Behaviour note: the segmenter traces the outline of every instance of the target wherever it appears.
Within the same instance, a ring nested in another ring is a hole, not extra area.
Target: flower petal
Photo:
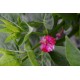
[[[48,35],[47,36],[43,36],[40,41],[41,44],[40,49],[45,52],[49,52],[53,50],[54,50],[55,45],[56,41],[56,39],[55,38]]]

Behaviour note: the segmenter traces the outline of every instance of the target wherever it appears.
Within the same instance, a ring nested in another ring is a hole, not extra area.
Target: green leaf
[[[18,24],[20,27],[21,21],[20,15],[17,19]]]
[[[55,50],[54,51],[49,53],[51,57],[55,64],[55,65],[64,66],[69,65],[69,64],[66,58],[65,49],[63,46],[55,46]]]
[[[19,13],[0,13],[1,18],[4,18],[16,23],[18,21],[16,21],[18,16],[19,16],[23,15]]]
[[[32,66],[29,60],[30,59],[26,59],[26,60],[22,62],[22,66]]]
[[[23,35],[21,36],[20,37],[20,38],[18,42],[19,47],[22,43],[23,43],[24,39],[25,36]]]
[[[27,22],[22,21],[20,22],[18,22],[18,24],[22,31],[26,31],[26,33],[29,29],[27,24],[25,23]]]
[[[6,38],[5,43],[6,41],[6,43],[11,41],[12,40],[17,38],[15,33],[12,34]]]
[[[14,25],[13,23],[5,19],[0,19],[0,21],[1,21],[5,24],[0,24],[13,32],[20,32],[21,31],[19,27]]]
[[[37,28],[38,27],[43,24],[44,24],[45,28],[49,29],[50,31],[52,29],[54,24],[54,20],[52,16],[52,14],[48,13],[37,13],[33,14],[35,13],[29,13],[31,14],[26,14],[25,19],[26,22],[27,20],[28,24],[30,24],[32,26]],[[41,27],[43,27],[42,25]]]
[[[65,22],[63,20],[61,23],[57,25],[54,29],[51,30],[50,35],[55,36],[55,35],[58,31],[60,29],[64,26]]]
[[[0,33],[0,48],[9,49],[13,50],[17,50],[15,43],[12,41],[8,43],[5,43],[5,40],[8,35],[9,37],[9,35],[4,33]]]
[[[54,24],[54,20],[51,14],[48,13],[44,15],[43,23],[45,27],[46,28],[50,30],[52,29]]]
[[[0,32],[7,33],[12,33],[12,31],[6,28],[2,28],[4,29],[0,29]]]
[[[5,55],[1,57],[0,60],[0,66],[20,66],[20,65],[16,59],[15,61],[15,58],[13,56],[9,55]]]
[[[44,66],[51,66],[51,61],[52,63],[51,55],[50,57],[49,53],[41,52],[41,65]]]
[[[19,62],[13,54],[12,56],[13,52],[8,51],[4,49],[1,49],[0,47],[0,54],[2,54],[0,57],[0,66],[20,66],[20,63]]]
[[[42,22],[30,21],[32,22],[28,22],[29,25],[34,27],[37,28],[44,25],[43,24]]]
[[[58,13],[58,15],[62,17],[64,20],[72,20],[77,19],[77,14],[75,13],[76,14],[70,13]]]
[[[39,66],[39,64],[37,60],[36,61],[36,57],[33,50],[32,50],[30,45],[28,41],[27,42],[25,45],[25,49],[27,52],[28,57],[30,61],[33,66]]]
[[[25,33],[24,40],[19,44],[21,44],[28,40],[28,39],[30,35],[33,31],[33,28],[32,27],[28,25],[29,29],[28,33],[26,35]]]
[[[0,54],[13,54],[13,53],[5,49],[1,48],[0,49]]]
[[[71,66],[80,66],[80,52],[77,48],[70,40],[66,35],[66,56]]]

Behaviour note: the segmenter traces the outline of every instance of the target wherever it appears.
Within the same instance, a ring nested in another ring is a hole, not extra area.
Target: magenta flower
[[[53,50],[54,50],[55,46],[56,40],[55,38],[48,35],[47,36],[43,36],[40,41],[41,44],[40,49],[44,52],[49,52]]]

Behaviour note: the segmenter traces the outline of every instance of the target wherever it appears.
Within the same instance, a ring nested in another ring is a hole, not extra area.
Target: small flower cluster
[[[53,50],[54,50],[56,42],[56,39],[55,38],[48,35],[47,36],[43,36],[40,41],[40,45],[41,43],[40,49],[44,52],[49,52]]]

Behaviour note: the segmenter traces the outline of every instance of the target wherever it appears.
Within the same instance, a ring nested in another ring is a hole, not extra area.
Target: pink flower
[[[55,38],[48,35],[47,36],[43,36],[40,41],[41,44],[40,49],[44,52],[49,52],[53,50],[54,50],[55,46],[56,40]]]

